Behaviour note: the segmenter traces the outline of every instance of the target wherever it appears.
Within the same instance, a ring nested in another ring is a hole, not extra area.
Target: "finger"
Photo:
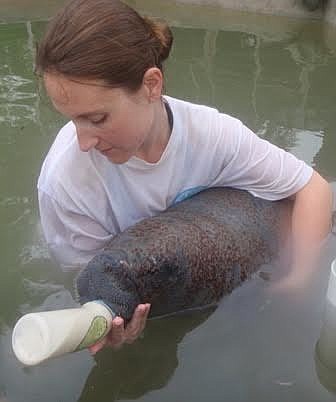
[[[126,335],[135,334],[140,327],[146,313],[146,305],[144,304],[139,304],[136,308],[130,321],[127,325],[126,328]]]
[[[133,332],[128,332],[126,335],[125,343],[129,343],[128,344],[132,343],[137,339],[138,339],[143,332],[145,328],[147,319],[150,309],[150,304],[146,304],[146,307],[143,309],[141,309],[141,317],[138,323],[137,329],[136,327]]]
[[[143,316],[140,328],[140,333],[142,333],[145,328],[147,319],[149,314],[151,305],[149,304],[145,304],[146,308]]]
[[[94,355],[104,347],[107,343],[107,337],[104,337],[103,339],[95,344],[88,347],[89,352],[93,355]]]
[[[144,329],[146,324],[146,320],[149,312],[150,306],[149,304],[140,304],[142,305],[138,305],[129,324],[127,325],[125,333],[125,342],[127,343],[131,343],[135,341],[139,336]]]
[[[124,341],[125,336],[124,321],[121,317],[116,317],[112,322],[112,326],[110,331],[108,335],[108,345],[112,347],[112,348],[116,348],[120,346]]]

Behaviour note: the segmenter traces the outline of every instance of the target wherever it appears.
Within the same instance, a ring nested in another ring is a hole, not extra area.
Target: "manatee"
[[[153,217],[144,219],[118,235],[99,253],[95,256],[79,274],[75,282],[80,304],[95,300],[102,300],[113,312],[129,321],[136,306],[140,303],[151,303],[151,317],[159,316],[215,304],[225,295],[230,293],[263,265],[270,262],[278,256],[281,246],[289,231],[292,202],[288,200],[270,201],[255,197],[246,191],[229,188],[210,188],[170,207],[165,211]]]

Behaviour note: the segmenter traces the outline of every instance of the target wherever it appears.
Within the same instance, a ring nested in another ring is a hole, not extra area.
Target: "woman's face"
[[[127,162],[133,155],[141,158],[142,152],[153,138],[152,134],[155,115],[155,109],[149,93],[144,85],[136,93],[130,93],[120,88],[112,88],[105,86],[101,81],[89,80],[79,80],[75,81],[58,74],[46,73],[44,79],[46,90],[54,106],[60,113],[73,121],[76,127],[78,141],[80,149],[85,152],[95,148],[114,163],[121,164]]]

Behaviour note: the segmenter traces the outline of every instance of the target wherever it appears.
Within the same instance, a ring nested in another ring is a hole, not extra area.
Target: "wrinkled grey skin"
[[[216,303],[224,294],[228,294],[245,280],[263,264],[271,261],[278,253],[280,237],[287,230],[292,204],[287,200],[272,202],[253,197],[248,192],[226,188],[213,188],[200,193],[171,207],[157,216],[143,220],[115,237],[105,249],[91,260],[78,277],[76,283],[80,303],[101,299],[118,315],[129,321],[136,306],[140,303],[151,303],[151,317]]]

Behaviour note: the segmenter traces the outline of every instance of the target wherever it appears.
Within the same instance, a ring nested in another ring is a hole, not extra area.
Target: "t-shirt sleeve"
[[[65,209],[54,199],[41,189],[38,189],[38,196],[41,222],[43,231],[51,257],[60,265],[63,270],[67,271],[79,268],[84,266],[112,239],[113,235],[109,233],[98,223],[89,217],[79,213]]]
[[[221,115],[220,119],[219,130],[213,152],[214,157],[215,175],[212,186],[228,186],[247,190],[258,197],[270,200],[279,200],[290,196],[294,194],[306,185],[312,176],[313,169],[303,161],[298,159],[292,154],[259,137],[237,119],[225,115]]]

